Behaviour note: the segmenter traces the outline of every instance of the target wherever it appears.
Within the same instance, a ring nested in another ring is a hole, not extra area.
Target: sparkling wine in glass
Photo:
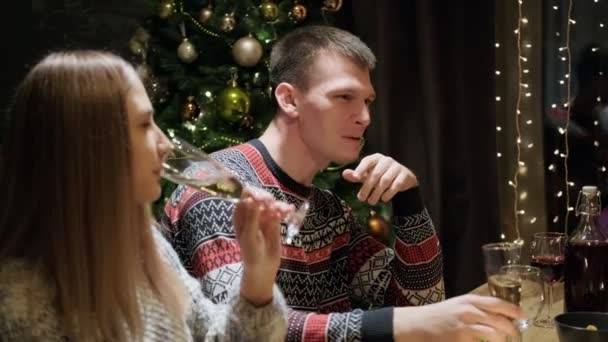
[[[555,284],[563,281],[564,267],[565,256],[564,256],[567,239],[567,234],[556,232],[543,232],[534,234],[534,238],[531,244],[531,265],[541,269],[546,293],[543,313],[533,322],[537,326],[547,328],[553,328],[554,324],[552,315],[553,291]]]
[[[206,193],[213,197],[219,197],[233,203],[239,202],[245,186],[229,171],[203,151],[177,136],[170,134],[171,152],[163,163],[161,176],[165,179],[174,183],[186,185],[192,188]],[[309,201],[304,201],[297,210],[287,216],[283,221],[287,227],[286,243],[290,245],[298,234],[309,207]],[[260,189],[247,185],[247,191],[265,191]]]
[[[527,319],[518,320],[518,327],[522,332],[528,328],[531,320],[536,318],[541,308],[544,299],[543,282],[541,275],[541,271],[539,268],[527,265],[508,265],[502,267],[497,275],[490,276],[500,281],[493,281],[489,279],[489,285],[491,282],[498,285],[492,285],[489,287],[497,289],[491,293],[492,295],[513,303],[519,306],[525,314]]]

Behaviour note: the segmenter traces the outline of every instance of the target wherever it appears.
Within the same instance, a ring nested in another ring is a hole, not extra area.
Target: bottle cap
[[[598,191],[598,190],[597,186],[586,185],[588,186],[582,186],[582,193],[591,195],[595,195]]]

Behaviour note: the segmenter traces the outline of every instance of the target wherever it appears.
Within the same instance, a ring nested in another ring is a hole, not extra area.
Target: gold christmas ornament
[[[212,18],[213,14],[213,9],[211,5],[209,4],[208,6],[202,9],[201,10],[199,16],[199,21],[202,23],[208,23],[211,18]]]
[[[341,0],[323,0],[323,3],[322,10],[333,12],[335,12],[339,11],[342,6],[343,1]]]
[[[171,0],[162,0],[159,5],[158,13],[159,17],[163,19],[167,19],[169,17],[173,14],[175,9],[175,5],[173,1]]]
[[[231,32],[236,26],[236,21],[233,14],[226,14],[221,20],[220,25],[220,29],[224,32]]]
[[[383,218],[381,216],[377,215],[373,212],[368,220],[367,224],[370,234],[375,238],[379,240],[387,240],[389,236],[390,230],[390,226],[388,222]]]
[[[187,38],[183,38],[183,39],[182,43],[178,46],[177,53],[180,60],[186,63],[191,63],[195,60],[196,60],[198,56],[198,52],[197,52],[195,47],[194,46]]]
[[[269,0],[265,0],[260,6],[260,11],[264,20],[269,21],[273,21],[277,19],[279,15],[279,9],[276,3],[272,1]]]
[[[307,11],[306,7],[300,4],[296,3],[292,8],[290,12],[291,17],[295,20],[299,22],[305,20],[307,15]]]
[[[237,86],[236,80],[233,80],[230,86],[222,91],[217,100],[221,117],[225,120],[232,123],[242,123],[243,121],[249,113],[250,107],[250,99],[245,90]]]
[[[184,121],[190,121],[196,119],[197,119],[200,114],[200,108],[194,99],[194,96],[188,96],[185,103],[183,104],[181,112],[181,119]]]
[[[251,35],[240,38],[233,45],[232,49],[232,53],[233,57],[237,64],[244,67],[252,67],[256,65],[260,60],[263,54],[263,48],[260,42]]]

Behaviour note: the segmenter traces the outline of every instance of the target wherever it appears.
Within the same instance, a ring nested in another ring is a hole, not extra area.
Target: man
[[[373,205],[380,201],[393,201],[395,217],[393,223],[396,236],[395,246],[391,249],[376,241],[356,224],[350,208],[333,193],[312,186],[313,176],[332,162],[345,163],[357,160],[364,132],[370,123],[369,106],[376,96],[369,77],[376,58],[366,45],[350,33],[329,26],[308,26],[291,31],[276,43],[271,54],[270,67],[277,107],[276,116],[260,138],[238,146],[214,153],[213,157],[233,172],[241,181],[271,192],[276,198],[299,206],[305,198],[310,201],[310,208],[300,232],[291,245],[284,243],[281,268],[276,278],[291,308],[287,340],[300,341],[419,340],[448,338],[451,342],[472,337],[487,338],[516,333],[507,316],[513,318],[519,314],[517,308],[493,298],[463,297],[419,308],[414,306],[439,302],[444,299],[440,246],[431,219],[420,198],[417,179],[411,171],[391,158],[378,154],[365,157],[355,169],[344,170],[343,177],[348,181],[362,184],[357,198]],[[189,270],[201,280],[207,295],[217,301],[224,301],[228,287],[239,280],[241,271],[239,251],[230,222],[232,204],[180,186],[166,206],[163,222],[168,228],[170,239]],[[383,308],[365,311],[353,308],[352,300],[361,300]],[[283,226],[282,236],[284,242],[286,233]]]

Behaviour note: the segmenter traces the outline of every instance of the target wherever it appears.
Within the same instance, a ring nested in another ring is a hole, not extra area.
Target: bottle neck
[[[581,211],[579,214],[579,222],[576,228],[571,237],[572,240],[577,241],[605,241],[605,238],[599,228],[598,219],[599,221],[599,213],[596,211],[589,212]]]

